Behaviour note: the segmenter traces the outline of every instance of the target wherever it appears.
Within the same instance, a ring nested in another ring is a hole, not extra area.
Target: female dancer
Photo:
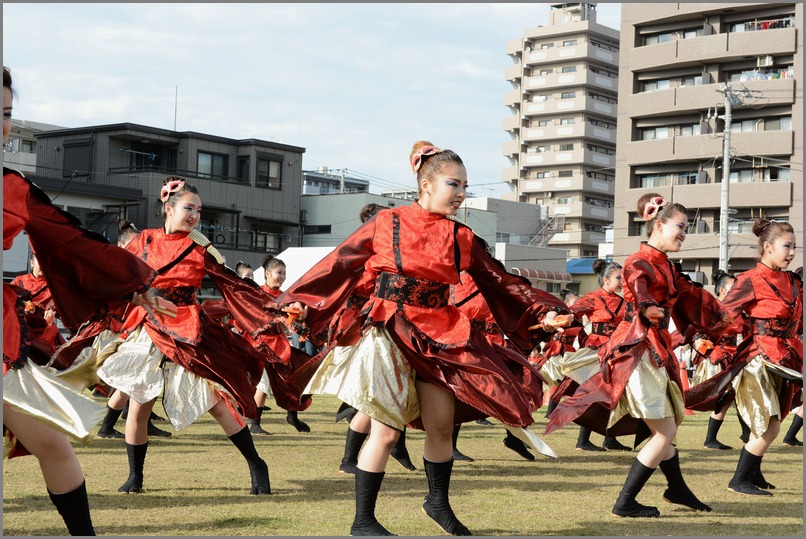
[[[24,303],[14,288],[3,284],[3,404],[4,458],[33,454],[38,460],[49,496],[72,535],[94,535],[83,472],[68,437],[86,442],[92,439],[91,431],[103,415],[103,409],[91,399],[29,361],[30,343]],[[3,167],[3,248],[8,251],[19,232],[26,231],[48,285],[56,310],[67,327],[74,329],[84,322],[108,311],[122,310],[128,297],[134,304],[157,307],[147,288],[154,276],[152,269],[131,254],[111,245],[103,238],[82,228],[76,218],[54,206],[46,194],[19,173]],[[11,72],[3,66],[3,143],[7,141],[11,128],[13,90]],[[81,289],[77,283],[93,282],[96,286]]]
[[[202,234],[194,230],[201,216],[201,200],[196,189],[181,178],[169,177],[164,182],[160,196],[160,209],[165,221],[164,228],[144,230],[126,247],[157,270],[158,275],[153,284],[155,294],[177,304],[177,315],[174,319],[159,320],[138,308],[128,313],[114,351],[97,371],[101,379],[130,396],[130,410],[126,421],[125,442],[129,463],[129,478],[118,490],[123,493],[141,493],[143,486],[143,468],[148,445],[147,423],[156,396],[164,391],[163,402],[167,415],[175,429],[181,430],[209,411],[248,462],[252,482],[251,495],[270,494],[268,466],[255,449],[251,435],[236,407],[247,417],[255,417],[254,390],[269,352],[260,353],[227,328],[204,315],[195,297],[203,277],[209,275],[242,326],[255,333],[265,330],[267,316],[253,299],[259,291],[257,284],[241,279],[223,264],[223,258]]]
[[[586,316],[591,324],[590,331],[578,351],[566,355],[559,361],[560,371],[575,383],[571,386],[585,383],[599,368],[599,349],[608,342],[619,323],[623,320],[627,308],[625,300],[620,294],[622,290],[622,266],[615,262],[598,259],[593,262],[592,269],[598,275],[599,288],[582,296],[568,308],[580,322]],[[591,430],[581,425],[576,448],[583,450],[601,450],[590,441]],[[613,436],[605,435],[602,448],[608,450],[630,451],[629,447],[623,445]],[[555,393],[555,399],[559,400],[562,393],[562,388],[559,393]]]
[[[604,434],[618,435],[636,433],[640,421],[648,427],[651,437],[633,462],[629,474],[612,512],[616,517],[659,517],[658,508],[639,504],[635,498],[656,468],[660,467],[669,484],[663,500],[699,511],[711,511],[710,507],[698,500],[685,483],[679,465],[678,452],[672,443],[684,414],[682,393],[677,360],[673,353],[668,328],[670,316],[674,317],[676,326],[684,330],[689,324],[710,334],[723,330],[727,325],[716,299],[684,275],[668,258],[667,253],[679,251],[686,237],[687,217],[685,206],[666,201],[658,194],[647,194],[638,199],[637,210],[646,222],[648,241],[641,244],[639,251],[627,258],[622,273],[625,286],[624,296],[631,310],[618,326],[600,352],[601,370],[580,386],[574,395],[562,401],[552,414],[546,433],[573,421]]]
[[[418,180],[419,200],[408,206],[383,210],[355,232],[279,297],[280,304],[293,302],[310,309],[306,321],[316,335],[342,307],[360,278],[369,272],[376,281],[369,300],[356,324],[363,324],[353,347],[342,347],[339,354],[327,353],[303,392],[337,394],[339,398],[372,418],[371,434],[360,456],[356,476],[356,514],[350,533],[354,535],[390,535],[373,515],[388,456],[405,424],[425,428],[424,463],[429,489],[422,508],[448,534],[469,535],[469,530],[456,518],[449,504],[448,494],[452,465],[451,435],[454,424],[492,415],[525,437],[525,427],[532,423],[533,402],[541,382],[528,362],[515,366],[507,363],[449,302],[450,285],[459,281],[462,270],[467,270],[479,286],[503,331],[522,349],[532,349],[534,336],[527,328],[541,319],[545,330],[554,330],[556,311],[566,312],[563,304],[551,294],[531,287],[526,280],[507,273],[474,237],[470,229],[445,217],[455,215],[466,195],[467,175],[459,155],[422,141],[415,144],[409,159]],[[541,441],[529,438],[538,447]]]
[[[731,365],[733,355],[736,351],[738,334],[732,331],[725,334],[713,344],[710,352],[707,356],[699,352],[708,337],[701,334],[695,335],[691,338],[695,354],[693,362],[695,369],[691,384],[693,387],[712,377]],[[721,443],[716,439],[725,417],[726,412],[733,402],[733,392],[731,391],[725,394],[717,409],[711,411],[704,447],[709,449],[724,450],[729,450],[733,447]],[[719,301],[723,300],[734,284],[737,277],[718,268],[712,275],[716,297]]]
[[[797,336],[803,314],[802,281],[794,272],[785,271],[794,257],[796,245],[794,230],[789,223],[758,219],[753,226],[753,233],[759,237],[758,246],[760,261],[755,268],[741,273],[722,303],[726,313],[738,319],[743,314],[749,318],[750,331],[736,350],[731,367],[688,391],[686,399],[696,410],[708,405],[713,406],[711,399],[718,398],[727,382],[731,382],[736,394],[735,399],[739,413],[751,429],[750,440],[743,446],[735,473],[728,485],[728,489],[737,493],[751,495],[772,495],[760,469],[763,456],[779,433],[781,422],[792,409],[802,403],[802,383],[803,353],[802,341]]]

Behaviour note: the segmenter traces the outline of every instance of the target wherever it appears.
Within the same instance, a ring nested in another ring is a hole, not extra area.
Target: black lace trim
[[[178,306],[183,306],[192,305],[197,303],[196,290],[194,287],[176,287],[172,288],[150,288],[149,290],[154,296],[161,297],[173,303]]]
[[[420,279],[392,273],[383,272],[376,280],[374,295],[379,298],[418,307],[433,308],[443,308],[449,305],[450,295],[450,285],[425,279]]]
[[[497,335],[502,333],[500,327],[496,323],[481,319],[470,319],[470,325],[472,329],[485,334],[493,334]]]
[[[785,319],[769,319],[751,318],[751,334],[781,338],[794,338],[797,332],[798,321]]]
[[[604,336],[608,336],[612,335],[618,326],[618,324],[609,322],[593,322],[591,326],[591,333],[594,334]]]

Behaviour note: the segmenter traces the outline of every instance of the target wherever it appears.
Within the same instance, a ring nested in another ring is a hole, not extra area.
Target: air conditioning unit
[[[770,67],[774,65],[774,60],[773,56],[769,55],[759,56],[757,60],[757,67],[761,68],[762,67]]]

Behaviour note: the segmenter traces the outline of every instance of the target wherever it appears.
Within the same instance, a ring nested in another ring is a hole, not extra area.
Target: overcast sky
[[[304,147],[303,169],[344,168],[402,187],[415,186],[407,159],[412,144],[421,138],[457,152],[465,160],[472,192],[483,197],[509,191],[500,180],[502,168],[510,165],[502,155],[502,144],[510,138],[501,125],[509,112],[502,102],[511,85],[504,79],[504,69],[513,63],[506,54],[506,42],[521,38],[526,29],[548,24],[549,3],[513,4],[3,4],[3,63],[11,69],[20,98],[14,103],[15,118],[72,127],[128,122],[173,130],[177,88],[176,128],[239,139],[256,138]],[[598,3],[598,23],[619,29],[620,3]]]

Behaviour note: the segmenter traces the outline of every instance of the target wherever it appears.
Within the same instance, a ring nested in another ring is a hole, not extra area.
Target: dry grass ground
[[[803,451],[775,443],[763,461],[766,478],[778,486],[772,497],[746,497],[725,490],[734,469],[741,445],[736,415],[728,416],[719,439],[735,448],[730,451],[705,450],[702,445],[709,417],[705,413],[687,417],[677,437],[683,471],[692,490],[715,510],[708,514],[688,512],[660,500],[666,482],[659,470],[649,481],[638,501],[659,506],[662,514],[660,519],[615,519],[609,514],[635,453],[574,451],[578,428],[573,425],[544,438],[560,457],[555,460],[540,456],[531,463],[502,446],[503,427],[467,424],[460,434],[459,449],[477,461],[455,463],[451,494],[452,504],[460,519],[477,535],[664,536],[803,536]],[[94,523],[99,535],[183,535],[206,536],[263,535],[305,536],[314,535],[347,535],[354,513],[353,476],[336,473],[343,451],[346,424],[332,422],[339,402],[332,398],[316,398],[312,407],[299,415],[313,427],[310,434],[297,434],[276,408],[264,414],[264,426],[273,434],[255,438],[258,450],[270,467],[273,496],[248,496],[249,476],[245,462],[209,415],[170,439],[152,439],[145,470],[145,494],[120,496],[116,489],[127,477],[127,463],[122,440],[99,439],[76,450],[86,475]],[[66,535],[66,528],[47,497],[36,459],[28,457],[3,462],[3,531],[5,535]],[[423,432],[409,431],[407,445],[418,470],[411,473],[390,459],[376,514],[387,528],[401,535],[444,535],[419,509],[427,488],[422,466]],[[541,434],[546,422],[540,410],[533,428]],[[601,437],[593,434],[593,441],[601,444]],[[159,403],[154,410],[164,415]]]

